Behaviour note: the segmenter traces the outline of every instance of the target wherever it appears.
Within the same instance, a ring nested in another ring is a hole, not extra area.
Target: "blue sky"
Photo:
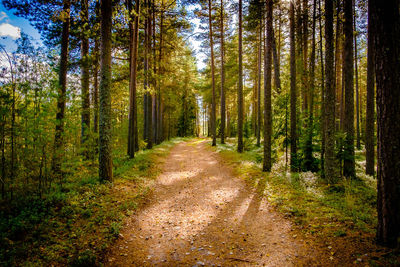
[[[5,46],[6,50],[9,52],[15,51],[16,47],[15,40],[20,36],[20,32],[24,32],[33,38],[34,42],[41,44],[40,35],[36,29],[30,25],[29,21],[21,17],[16,16],[13,14],[13,10],[7,10],[3,5],[1,0],[0,3],[0,44]],[[205,67],[203,61],[206,56],[199,52],[201,42],[196,40],[192,36],[190,39],[193,48],[197,51],[196,55],[198,68],[201,69]],[[198,27],[200,22],[198,18],[192,20],[196,27],[195,32],[199,31]],[[194,6],[188,9],[193,9],[196,7]]]
[[[6,49],[10,52],[15,50],[16,46],[14,41],[18,38],[20,30],[21,31],[29,35],[34,39],[34,43],[37,42],[41,43],[40,39],[40,35],[37,30],[30,25],[29,21],[23,18],[15,16],[12,10],[6,10],[1,1],[0,0],[0,44],[5,45]]]

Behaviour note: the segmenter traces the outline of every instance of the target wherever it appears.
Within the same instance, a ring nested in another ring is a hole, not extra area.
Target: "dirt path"
[[[222,162],[217,153],[210,150],[204,141],[197,140],[178,144],[173,148],[163,167],[163,172],[158,179],[156,187],[146,204],[129,219],[119,239],[106,259],[106,266],[243,266],[301,266],[318,265],[317,253],[292,231],[291,223],[272,209],[266,201],[258,196],[255,190],[246,185],[245,182],[233,176],[229,168]]]

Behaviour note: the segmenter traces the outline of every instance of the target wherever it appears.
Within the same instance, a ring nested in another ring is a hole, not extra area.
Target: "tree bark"
[[[272,35],[273,29],[272,23],[273,15],[273,0],[268,0],[267,3],[266,15],[267,19],[266,24],[266,33],[267,37],[265,58],[264,89],[264,152],[263,171],[270,171],[272,166],[271,157],[271,146],[272,124],[272,118],[271,95],[272,66],[272,45],[273,39]]]
[[[320,155],[321,163],[321,176],[325,178],[324,169],[325,145],[325,126],[326,128],[324,116],[325,118],[325,84],[324,67],[323,46],[323,39],[322,34],[323,36],[322,19],[322,15],[321,0],[318,0],[319,10],[319,26],[320,30],[319,34],[320,42],[319,46],[320,50],[320,55],[321,77],[321,114],[320,118],[321,136],[321,157]]]
[[[306,118],[308,112],[309,106],[309,97],[308,70],[308,0],[303,0],[302,15],[303,19],[302,20],[302,28],[303,26],[302,35],[303,33],[302,39],[303,53],[303,57],[302,64],[303,62],[302,74],[302,78],[303,100],[303,112],[305,112],[305,116]]]
[[[137,108],[136,97],[137,75],[137,63],[139,35],[139,27],[140,5],[140,0],[136,0],[135,7],[135,14],[132,13],[132,4],[131,0],[127,0],[128,2],[128,7],[130,15],[129,27],[130,29],[130,77],[129,86],[130,96],[129,117],[128,140],[128,157],[134,158],[136,149],[135,151],[136,142],[135,138],[137,134]]]
[[[212,142],[212,146],[216,146],[216,106],[215,85],[215,77],[214,56],[213,40],[212,21],[212,5],[211,0],[208,0],[208,9],[209,29],[209,35],[211,54],[211,62],[212,82],[212,100],[211,121],[211,128]]]
[[[150,55],[151,47],[151,38],[152,34],[151,21],[151,0],[146,0],[145,3],[146,10],[145,31],[145,38],[144,61],[144,91],[145,89],[144,98],[144,139],[147,145],[146,146],[147,150],[152,148],[152,97],[149,91],[150,75],[149,59]]]
[[[239,70],[238,79],[239,77],[238,86],[238,148],[237,148],[239,153],[243,153],[243,118],[244,114],[243,99],[243,77],[242,56],[242,0],[239,0],[239,54]]]
[[[61,45],[60,67],[59,72],[58,97],[57,100],[56,128],[55,129],[54,152],[52,162],[52,172],[57,176],[61,175],[61,161],[64,148],[64,120],[65,114],[66,96],[67,76],[68,66],[69,42],[70,20],[70,7],[71,5],[70,0],[63,0],[63,11],[66,15],[62,28]]]
[[[308,94],[309,103],[308,112],[308,125],[307,138],[305,146],[305,166],[306,170],[313,171],[313,161],[314,163],[313,152],[313,119],[314,97],[315,75],[315,45],[316,41],[315,38],[316,16],[316,0],[313,0],[313,9],[312,32],[312,42],[311,46],[310,67],[309,83]]]
[[[335,82],[336,94],[335,111],[336,121],[335,125],[337,132],[341,129],[343,109],[342,101],[343,97],[342,92],[342,61],[343,63],[342,56],[342,38],[341,17],[340,19],[341,11],[341,0],[337,0],[336,3],[336,27],[335,50],[335,59],[334,68]]]
[[[225,120],[226,116],[225,105],[225,81],[224,60],[224,52],[225,54],[224,47],[224,13],[223,0],[221,0],[221,12],[220,16],[221,40],[221,90],[220,94],[221,102],[221,144],[225,144],[225,124],[226,124]]]
[[[290,3],[290,9],[289,13],[290,21],[290,156],[291,154],[290,161],[290,168],[292,172],[296,172],[298,168],[297,157],[297,112],[296,107],[297,103],[296,80],[296,54],[295,31],[295,10],[293,0]]]
[[[259,35],[258,52],[257,65],[258,63],[257,80],[257,145],[259,148],[261,140],[261,127],[262,123],[261,102],[261,64],[263,37],[262,33],[263,31],[262,22],[262,18],[260,18],[259,27]]]
[[[344,32],[345,36],[344,49],[344,64],[343,68],[345,92],[345,108],[344,129],[346,136],[345,138],[343,176],[347,177],[355,177],[354,141],[354,72],[353,39],[353,5],[352,0],[344,0]]]
[[[333,48],[334,50],[333,41],[333,0],[326,0],[325,4],[325,67],[326,79],[325,104],[325,155],[324,168],[326,180],[330,183],[333,184],[337,182],[335,151],[335,95],[334,57]]]
[[[368,31],[367,50],[368,48],[367,57],[367,97],[366,110],[365,137],[366,159],[366,174],[374,176],[375,172],[375,149],[374,145],[375,137],[374,139],[375,127],[374,123],[375,111],[375,107],[374,102],[375,98],[375,94],[374,90],[375,86],[375,71],[374,48],[374,39],[372,27],[371,12],[371,1],[368,1]]]
[[[353,26],[354,32],[356,32],[354,36],[354,63],[355,77],[356,97],[356,146],[359,151],[361,149],[360,132],[360,97],[358,75],[358,58],[357,41],[357,37],[356,22],[357,16],[355,8],[355,0],[353,0],[353,7],[354,15]]]
[[[101,181],[113,181],[112,158],[112,143],[111,104],[111,39],[112,35],[111,31],[112,27],[112,0],[101,0],[101,53],[100,60],[101,58],[100,79],[100,108],[99,117],[100,121],[99,134],[99,177]]]
[[[99,114],[99,98],[98,87],[99,83],[98,82],[99,62],[99,41],[96,37],[95,42],[93,54],[94,52],[94,63],[93,76],[94,80],[93,87],[93,103],[94,107],[93,126],[93,133],[98,134]]]
[[[400,49],[399,45],[400,37],[400,16],[399,12],[400,4],[398,0],[389,0],[385,1],[371,0],[369,7],[369,14],[372,20],[370,26],[373,25],[373,30],[375,54],[375,66],[377,95],[376,98],[377,112],[378,158],[377,181],[378,198],[377,205],[378,214],[377,243],[391,247],[396,247],[400,231],[400,138],[400,114],[399,110],[400,96]]]
[[[276,46],[276,40],[275,35],[273,30],[272,35],[272,39],[273,37],[272,44],[272,51],[274,71],[274,80],[276,93],[279,94],[281,93],[281,89],[280,72],[280,68],[279,59]]]

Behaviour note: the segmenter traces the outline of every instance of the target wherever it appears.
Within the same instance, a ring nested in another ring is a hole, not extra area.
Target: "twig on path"
[[[250,263],[252,263],[252,261],[246,259],[242,259],[233,257],[229,257],[225,259],[228,259],[238,261]]]

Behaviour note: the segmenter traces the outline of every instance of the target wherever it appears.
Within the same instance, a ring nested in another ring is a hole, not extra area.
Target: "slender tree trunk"
[[[99,177],[101,181],[113,181],[112,158],[112,143],[111,104],[111,40],[112,32],[111,34],[112,26],[112,0],[101,0],[101,53],[100,60],[101,58],[100,78],[100,114],[99,141]]]
[[[152,80],[154,89],[158,88],[157,83],[158,78],[157,77],[157,73],[156,40],[156,26],[155,15],[156,17],[155,10],[155,1],[153,1],[151,6],[152,8],[152,14],[151,18],[152,22],[152,45],[153,63],[152,61],[153,67],[153,75]],[[153,144],[157,144],[158,135],[157,128],[158,120],[157,122],[158,116],[157,117],[158,109],[158,89],[156,92],[152,94],[152,142]]]
[[[297,171],[298,166],[297,159],[297,115],[296,106],[297,102],[296,81],[296,60],[295,25],[295,10],[293,0],[290,3],[290,9],[289,13],[290,19],[290,144],[290,152],[291,156],[290,161],[290,168],[292,172]]]
[[[302,15],[303,19],[302,20],[302,24],[303,28],[302,33],[303,58],[302,81],[302,87],[304,96],[303,101],[303,112],[305,112],[305,118],[307,117],[309,110],[309,96],[308,67],[308,0],[303,0]]]
[[[225,120],[226,116],[225,105],[225,87],[224,89],[225,84],[225,80],[224,61],[224,52],[225,54],[224,47],[224,11],[223,0],[221,0],[220,29],[221,27],[221,90],[220,94],[221,100],[221,144],[225,144],[225,124],[226,124]]]
[[[333,24],[333,0],[326,0],[325,4],[325,65],[326,76],[325,107],[325,157],[324,166],[325,176],[328,182],[332,184],[337,182],[335,151],[335,96],[334,67]]]
[[[344,26],[345,41],[344,46],[344,65],[343,70],[345,82],[345,108],[344,129],[346,136],[345,140],[344,153],[345,155],[344,160],[344,164],[343,173],[345,177],[355,177],[355,170],[354,147],[354,75],[353,38],[353,5],[352,0],[344,0],[344,19],[345,17]]]
[[[274,31],[272,33],[272,50],[274,69],[274,75],[275,89],[277,94],[280,94],[281,92],[280,70],[279,60],[276,45],[276,41]]]
[[[243,99],[243,77],[242,56],[242,0],[239,0],[239,54],[239,72],[238,77],[239,75],[238,88],[238,148],[237,148],[239,153],[243,153],[243,118],[244,114]]]
[[[259,148],[261,141],[261,127],[262,123],[261,102],[261,65],[263,37],[262,31],[263,33],[262,21],[262,17],[260,18],[259,27],[259,37],[258,52],[257,65],[258,63],[257,82],[257,145]]]
[[[339,131],[341,127],[342,119],[342,109],[343,111],[342,100],[343,97],[342,92],[342,71],[341,73],[342,67],[342,32],[340,15],[341,13],[341,0],[336,0],[336,8],[337,18],[336,22],[335,55],[334,72],[335,78],[336,98],[335,111],[336,121],[335,125],[337,131]]]
[[[357,40],[357,32],[354,37],[354,63],[355,75],[356,95],[356,145],[358,150],[362,149],[361,148],[361,143],[360,138],[361,140],[360,133],[360,98],[358,75],[358,61]],[[354,15],[353,26],[355,33],[356,31],[356,20],[357,16],[355,8],[355,0],[353,0],[353,4],[354,8],[353,7]]]
[[[271,157],[271,146],[272,124],[272,118],[271,95],[272,66],[272,46],[273,38],[272,34],[273,30],[272,22],[273,18],[273,0],[268,0],[267,3],[267,10],[266,8],[267,16],[266,27],[267,41],[265,57],[265,62],[264,85],[264,152],[263,171],[270,171],[272,166]]]
[[[322,177],[325,177],[324,168],[325,146],[325,130],[326,126],[324,122],[325,122],[325,84],[324,67],[323,46],[323,39],[322,35],[323,30],[322,25],[322,17],[321,0],[318,0],[319,10],[319,25],[320,33],[319,31],[320,42],[319,46],[320,50],[320,55],[321,77],[321,114],[320,118],[321,136],[321,173]]]
[[[210,44],[211,54],[211,62],[212,82],[212,100],[211,121],[211,128],[212,142],[212,146],[216,146],[216,106],[215,85],[215,77],[214,56],[213,40],[212,19],[212,4],[211,0],[208,0],[208,5],[209,33]]]
[[[159,53],[159,74],[161,78],[159,83],[158,86],[158,102],[157,100],[158,105],[157,112],[158,110],[157,117],[157,121],[158,137],[157,144],[161,143],[163,140],[163,133],[162,129],[163,129],[162,125],[163,109],[162,111],[163,106],[162,104],[161,87],[162,75],[164,74],[163,57],[163,42],[164,20],[164,0],[162,0],[161,3],[160,25],[159,27],[160,29]]]
[[[377,181],[378,198],[377,205],[378,214],[377,243],[391,247],[396,247],[400,233],[400,132],[400,114],[399,110],[400,96],[400,49],[399,45],[400,39],[400,2],[396,0],[388,0],[384,1],[372,0],[369,6],[369,14],[372,20],[370,26],[372,25],[373,29],[375,56],[375,66],[377,94],[376,98],[377,112],[378,158]]]
[[[313,163],[314,159],[312,154],[313,152],[313,118],[314,98],[315,76],[315,44],[316,42],[315,37],[316,15],[316,0],[313,0],[313,10],[312,33],[312,39],[311,52],[310,63],[309,88],[308,97],[310,102],[308,109],[308,130],[306,143],[305,148],[305,168],[308,170],[313,171]]]
[[[368,1],[368,38],[367,42],[368,46],[367,63],[367,96],[366,113],[365,134],[366,162],[366,174],[374,176],[375,172],[375,153],[374,142],[375,124],[374,126],[375,108],[374,103],[375,95],[374,91],[375,85],[375,76],[374,43],[374,39],[372,27],[371,12],[371,1]]]
[[[99,103],[98,82],[99,62],[99,42],[97,38],[95,39],[94,52],[94,64],[93,75],[94,79],[93,90],[93,103],[94,107],[93,126],[93,133],[98,134],[99,114]]]
[[[261,111],[261,60],[262,50],[263,38],[262,31],[263,33],[262,21],[262,17],[260,17],[259,28],[259,37],[257,61],[257,146],[261,146],[261,126],[262,122]]]
[[[149,93],[150,73],[149,60],[151,48],[151,38],[152,34],[151,21],[151,0],[145,1],[146,10],[147,14],[146,13],[145,30],[145,38],[144,61],[144,91],[145,89],[144,98],[144,139],[147,144],[146,148],[151,150],[152,146],[152,98],[150,92]]]
[[[81,0],[81,19],[83,24],[82,28],[81,49],[81,86],[82,90],[81,94],[82,100],[82,112],[81,135],[81,142],[84,143],[88,138],[90,130],[90,107],[89,84],[89,78],[90,80],[89,71],[89,57],[88,59],[89,51],[89,40],[87,35],[89,18],[88,11],[88,0]],[[84,152],[85,156],[88,157],[88,152]]]
[[[63,0],[63,11],[65,12],[66,16],[62,27],[61,46],[60,67],[59,72],[58,96],[57,103],[56,126],[55,130],[54,151],[52,162],[52,172],[57,176],[61,176],[61,161],[64,148],[64,122],[66,99],[67,74],[68,66],[68,54],[70,23],[70,7],[71,5],[70,0]]]
[[[136,142],[135,138],[137,134],[137,126],[136,128],[137,120],[137,105],[136,101],[137,71],[137,63],[139,35],[139,26],[140,4],[140,0],[136,0],[135,13],[137,14],[132,14],[132,4],[131,0],[127,0],[128,2],[128,8],[131,15],[129,23],[130,31],[130,78],[129,87],[130,95],[129,118],[128,141],[128,156],[133,158],[136,150],[135,149]]]

